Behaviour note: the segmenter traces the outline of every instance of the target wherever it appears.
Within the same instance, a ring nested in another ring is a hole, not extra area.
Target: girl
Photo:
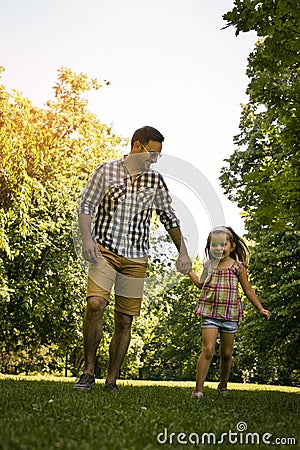
[[[236,234],[231,227],[220,226],[213,229],[208,236],[205,252],[208,259],[204,265],[200,279],[192,270],[188,274],[195,285],[201,289],[200,297],[195,310],[195,314],[203,317],[202,324],[202,350],[197,364],[196,375],[196,389],[192,392],[192,397],[202,397],[204,382],[214,353],[217,336],[220,330],[220,382],[218,386],[218,392],[223,397],[228,397],[227,383],[229,378],[231,367],[234,336],[238,329],[238,321],[243,318],[243,310],[241,300],[238,291],[238,283],[239,281],[246,296],[257,309],[261,315],[268,319],[270,315],[269,311],[264,309],[248,281],[246,263],[248,249],[243,239]]]

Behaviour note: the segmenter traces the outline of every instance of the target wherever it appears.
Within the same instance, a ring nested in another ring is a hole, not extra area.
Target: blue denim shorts
[[[206,317],[203,317],[201,327],[204,328],[215,328],[219,329],[220,332],[232,333],[236,333],[238,330],[238,322],[236,321],[229,321],[218,319]]]

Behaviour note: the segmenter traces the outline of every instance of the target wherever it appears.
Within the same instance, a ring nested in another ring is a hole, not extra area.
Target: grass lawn
[[[278,449],[299,448],[299,389],[295,388],[238,384],[230,384],[230,397],[226,399],[219,398],[216,389],[216,383],[206,383],[205,397],[201,399],[190,399],[193,382],[171,382],[119,381],[122,393],[116,394],[102,391],[103,381],[99,380],[91,392],[81,392],[73,389],[74,378],[18,377],[0,375],[0,450],[52,450],[56,449],[101,450],[208,449],[233,449],[274,448]]]

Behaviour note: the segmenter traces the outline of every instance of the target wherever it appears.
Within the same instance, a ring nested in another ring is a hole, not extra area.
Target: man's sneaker
[[[218,388],[218,392],[220,396],[224,398],[228,397],[229,393],[227,388],[221,388],[219,383]]]
[[[116,383],[106,383],[104,386],[104,390],[107,391],[115,393],[120,393],[121,391],[119,387],[118,387]]]
[[[76,384],[72,387],[74,387],[74,389],[85,390],[91,390],[93,386],[95,383],[95,377],[91,375],[88,373],[83,373],[80,377]]]

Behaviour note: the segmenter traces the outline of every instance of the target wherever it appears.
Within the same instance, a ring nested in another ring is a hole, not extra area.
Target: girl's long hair
[[[209,233],[205,249],[205,254],[207,258],[211,259],[210,250],[211,239],[213,234],[218,233],[226,233],[230,239],[231,244],[235,244],[235,249],[229,254],[232,259],[247,263],[249,254],[249,250],[247,245],[243,239],[239,236],[235,232],[231,227],[224,226],[220,226],[215,228]]]

